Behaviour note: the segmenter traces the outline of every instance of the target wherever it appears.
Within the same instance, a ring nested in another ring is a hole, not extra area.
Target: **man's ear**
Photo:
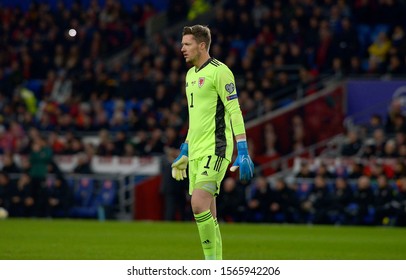
[[[202,50],[206,50],[207,48],[206,47],[206,43],[205,42],[201,42],[199,45],[200,49]]]

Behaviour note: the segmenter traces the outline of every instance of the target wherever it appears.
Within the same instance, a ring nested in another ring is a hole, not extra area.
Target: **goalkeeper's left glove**
[[[248,150],[247,143],[244,139],[243,141],[238,141],[237,144],[238,155],[234,163],[230,169],[230,171],[234,172],[239,168],[240,168],[240,172],[239,176],[240,180],[247,181],[251,179],[253,177],[254,173],[254,165],[248,153]]]
[[[180,148],[180,153],[178,156],[174,161],[171,166],[172,168],[172,177],[178,181],[181,180],[185,179],[187,177],[186,170],[188,163],[188,145],[187,143],[183,143]]]

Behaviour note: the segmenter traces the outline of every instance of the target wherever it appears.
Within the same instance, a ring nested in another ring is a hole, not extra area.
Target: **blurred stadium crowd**
[[[268,180],[265,176],[259,175],[251,183],[242,183],[231,177],[227,178],[222,187],[222,194],[219,198],[219,209],[220,219],[227,221],[304,223],[327,224],[380,225],[391,225],[406,226],[406,125],[404,113],[399,102],[395,100],[390,107],[385,118],[376,114],[371,115],[369,122],[359,126],[349,127],[338,148],[338,152],[333,156],[315,158],[311,157],[298,158],[292,172],[284,177]]]
[[[323,87],[317,82],[325,78],[400,76],[406,71],[406,2],[398,0],[334,0],[246,1],[184,1],[170,0],[167,11],[168,29],[151,35],[147,32],[147,23],[158,14],[158,9],[149,3],[134,5],[132,9],[126,9],[117,1],[106,0],[104,6],[93,0],[87,7],[75,0],[68,8],[62,0],[54,10],[44,2],[33,2],[27,10],[0,6],[0,151],[4,157],[0,186],[0,206],[6,203],[6,193],[18,193],[22,198],[33,197],[30,206],[50,194],[40,194],[40,187],[51,167],[54,173],[56,168],[52,160],[53,155],[82,155],[83,161],[74,172],[79,173],[92,173],[88,160],[93,156],[133,156],[166,155],[171,158],[185,137],[187,114],[183,83],[187,68],[180,52],[180,29],[170,33],[170,27],[179,24],[190,25],[196,17],[209,11],[213,15],[207,25],[211,28],[213,40],[211,55],[226,63],[235,74],[241,107],[247,121],[286,105]],[[381,217],[381,174],[363,173],[358,182],[348,187],[356,192],[345,198],[347,202],[358,203],[358,208],[351,204],[350,213],[341,213],[332,218],[327,219],[335,192],[323,193],[333,185],[343,183],[334,176],[322,179],[314,174],[316,185],[301,202],[294,199],[276,203],[273,199],[285,200],[290,195],[263,194],[280,189],[296,192],[291,188],[282,187],[287,182],[279,182],[271,189],[260,175],[243,192],[243,207],[231,207],[232,211],[244,208],[245,215],[224,214],[224,220],[274,221],[283,204],[290,201],[289,212],[279,216],[291,222],[324,222],[367,223],[365,219],[382,225],[383,218],[404,217],[406,211],[405,162],[399,161],[402,177],[391,177],[384,173],[386,181],[399,179],[399,189],[391,185],[392,200],[397,202],[396,211]],[[366,130],[349,131],[342,152],[343,156],[406,158],[405,116],[394,107],[387,125],[382,123],[382,116],[376,116]],[[25,173],[19,180],[31,181],[33,193],[7,180],[8,173]],[[229,177],[224,184],[223,198],[219,203],[225,203],[231,185],[242,184]],[[364,184],[371,186],[366,209],[358,191]],[[12,161],[15,154],[27,155],[27,159],[18,166]],[[84,141],[84,136],[96,136],[97,143]],[[112,59],[126,50],[125,60]],[[68,35],[69,28],[78,31],[75,36]],[[374,178],[379,181],[379,187],[372,188]],[[365,218],[353,218],[360,212]],[[366,214],[377,213],[373,219]]]
[[[241,221],[248,222],[303,223],[346,225],[389,225],[406,226],[406,186],[405,165],[403,161],[396,159],[392,162],[382,161],[377,161],[372,164],[364,159],[353,159],[339,165],[329,162],[309,162],[305,160],[301,162],[299,170],[288,180],[281,178],[270,181],[264,176],[257,176],[250,184],[242,184],[230,176],[223,184],[222,195],[219,199],[219,211],[220,219],[231,222]]]

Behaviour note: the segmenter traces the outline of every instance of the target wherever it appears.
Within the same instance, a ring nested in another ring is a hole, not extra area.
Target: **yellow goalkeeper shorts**
[[[191,194],[195,188],[206,190],[214,196],[218,196],[220,189],[220,185],[226,173],[227,168],[230,163],[227,159],[213,155],[210,155],[192,160],[189,161],[189,194]],[[214,184],[203,184],[205,183],[216,183]]]

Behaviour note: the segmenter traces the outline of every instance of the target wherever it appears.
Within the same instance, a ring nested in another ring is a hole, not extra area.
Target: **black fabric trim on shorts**
[[[221,157],[217,156],[217,160],[216,161],[213,169],[218,172],[220,171],[223,159],[223,157]]]

